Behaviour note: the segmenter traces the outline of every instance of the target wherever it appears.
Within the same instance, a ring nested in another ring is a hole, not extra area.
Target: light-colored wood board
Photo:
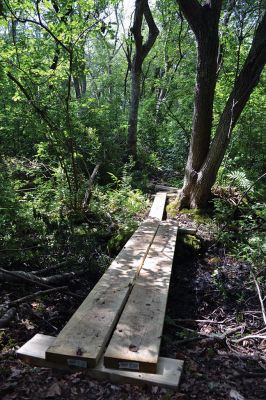
[[[156,194],[151,207],[149,214],[149,218],[156,219],[160,221],[162,221],[164,213],[166,201],[166,193],[164,192],[158,192]]]
[[[178,233],[181,234],[185,235],[187,234],[192,235],[196,235],[197,233],[197,229],[195,228],[189,228],[182,226],[179,225]]]
[[[176,187],[169,186],[161,184],[151,183],[147,185],[149,186],[148,187],[155,189],[153,190],[161,191],[165,192],[178,194],[181,190]]]
[[[184,361],[166,358],[160,358],[158,365],[158,373],[156,374],[141,373],[137,372],[116,370],[105,368],[101,359],[98,365],[93,369],[85,370],[89,377],[100,380],[107,380],[114,383],[129,383],[143,385],[156,385],[172,389],[177,389],[179,383]],[[32,365],[42,367],[62,369],[67,371],[80,370],[81,368],[68,367],[65,365],[47,361],[45,358],[45,354],[49,346],[53,344],[55,338],[53,337],[40,334],[37,334],[17,351],[17,354],[20,359]]]
[[[104,356],[104,365],[109,368],[123,369],[127,370],[134,369],[141,372],[156,373],[165,314],[175,247],[177,232],[177,226],[170,223],[162,222],[157,232],[152,245],[150,249],[121,316]]]
[[[95,286],[81,305],[60,333],[52,345],[48,348],[46,356],[48,361],[52,361],[69,364],[80,361],[86,363],[88,367],[92,367],[96,366],[104,350],[129,295],[135,279],[144,261],[160,222],[149,220],[143,222],[112,263],[106,272]]]

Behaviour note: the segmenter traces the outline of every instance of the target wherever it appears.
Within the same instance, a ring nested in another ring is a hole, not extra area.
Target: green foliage
[[[185,20],[181,18],[175,1],[157,0],[153,10],[160,34],[151,53],[145,60],[143,67],[141,95],[138,126],[138,162],[125,164],[128,121],[128,109],[130,102],[130,71],[127,78],[128,61],[123,51],[131,52],[132,38],[122,31],[122,21],[124,17],[120,3],[116,1],[59,1],[10,0],[3,5],[4,15],[0,15],[0,156],[0,208],[1,256],[4,261],[34,262],[43,251],[64,254],[64,245],[71,252],[77,250],[83,257],[92,252],[104,270],[110,258],[102,250],[108,241],[109,252],[113,255],[133,232],[147,205],[147,200],[141,191],[151,179],[164,181],[180,187],[188,151],[192,123],[196,53],[195,39]],[[220,199],[215,201],[215,218],[220,229],[219,238],[233,253],[258,266],[263,264],[265,209],[263,202],[264,190],[260,184],[248,189],[265,170],[265,137],[264,132],[266,121],[265,71],[234,131],[231,144],[219,174],[218,182]],[[216,89],[214,120],[215,126],[226,102],[239,67],[243,64],[254,30],[258,9],[249,2],[238,4],[244,17],[243,42],[238,41],[241,22],[236,12],[232,14],[226,26],[220,26],[223,61]],[[83,210],[84,195],[90,184],[90,175],[98,162],[101,166],[94,184],[91,203]],[[185,211],[199,224],[209,222],[209,217],[200,210]],[[168,212],[174,215],[180,204],[174,203],[168,207]],[[235,205],[244,194],[236,214]],[[38,5],[43,23],[38,22]],[[26,248],[21,253],[13,250]],[[95,247],[99,255],[93,253]]]
[[[0,168],[0,207],[1,211],[0,216],[0,236],[1,258],[6,261],[12,259],[14,262],[21,259],[21,249],[25,248],[23,255],[24,261],[27,261],[33,257],[33,251],[37,249],[40,246],[41,240],[45,240],[45,225],[42,220],[37,220],[34,218],[32,204],[26,200],[22,193],[23,190],[27,190],[26,187],[22,188],[25,183],[25,180],[14,179],[14,174],[12,179],[12,173],[13,165],[10,166],[7,161],[1,163]],[[36,250],[35,254],[39,252]]]
[[[215,214],[215,220],[218,226],[217,239],[230,251],[232,255],[245,261],[251,265],[258,271],[265,265],[266,259],[266,244],[265,239],[266,217],[266,210],[265,203],[259,201],[259,197],[254,189],[253,193],[249,192],[249,199],[245,198],[239,203],[232,204],[227,198],[219,198],[214,201]],[[241,177],[239,184],[245,191],[247,182],[243,179],[243,175],[235,173],[234,177]],[[242,199],[243,193],[239,199]]]
[[[137,219],[135,218],[141,219],[145,210],[147,207],[147,200],[140,190],[132,188],[132,170],[135,164],[131,162],[132,163],[125,164],[121,179],[110,173],[113,183],[108,186],[110,187],[104,190],[102,188],[98,187],[94,194],[92,205],[92,210],[96,212],[101,213],[103,218],[109,222],[116,232],[110,240],[108,244],[109,251],[112,253],[116,252],[129,238],[135,230],[138,225]]]

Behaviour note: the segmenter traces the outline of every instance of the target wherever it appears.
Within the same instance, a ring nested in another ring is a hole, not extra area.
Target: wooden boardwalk
[[[142,268],[130,295],[118,324],[113,335],[104,357],[104,366],[112,368],[134,370],[145,372],[156,373],[157,367],[167,299],[177,232],[177,227],[169,223],[165,223],[160,225]]]
[[[85,368],[90,367],[95,367],[104,352],[106,343],[109,339],[128,297],[135,278],[141,268],[158,227],[159,221],[146,220],[139,228],[127,243],[108,269],[57,337],[52,345],[47,349],[46,356],[47,360]]]
[[[43,335],[37,335],[17,352],[22,359],[35,364],[63,368],[84,368],[88,369],[90,376],[107,377],[121,381],[156,383],[166,387],[177,387],[182,367],[182,361],[159,358],[159,352],[166,306],[177,232],[177,227],[172,224],[162,221],[164,213],[166,198],[166,193],[158,193],[155,198],[148,217],[134,233],[105,273],[63,329],[56,338]]]

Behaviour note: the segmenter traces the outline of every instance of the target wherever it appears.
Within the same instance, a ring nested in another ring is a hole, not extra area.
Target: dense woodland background
[[[94,259],[106,258],[101,247],[102,239],[105,247],[107,234],[109,253],[121,244],[135,228],[134,216],[146,208],[147,184],[153,180],[181,188],[191,135],[197,54],[194,35],[176,1],[157,1],[151,8],[154,20],[160,32],[141,68],[140,97],[137,136],[137,153],[134,159],[128,157],[128,116],[131,109],[131,74],[136,51],[134,38],[129,28],[133,23],[133,14],[130,19],[127,3],[113,1],[1,1],[1,91],[0,95],[1,153],[1,218],[1,263],[3,267],[33,263],[48,254],[63,257],[76,246]],[[215,197],[211,206],[223,240],[241,256],[259,264],[265,247],[262,231],[265,208],[263,201],[265,182],[265,111],[266,99],[264,70],[234,130],[213,189]],[[265,10],[264,1],[225,1],[222,5],[219,29],[220,45],[213,118],[213,133],[217,125],[220,115],[249,51],[255,31]],[[144,37],[148,34],[147,22],[143,17],[142,33]],[[84,240],[87,246],[80,245]]]
[[[265,65],[266,43],[265,1],[192,1],[157,0],[149,3],[138,0],[129,14],[129,3],[115,0],[0,0],[0,253],[1,281],[9,280],[4,271],[30,271],[61,267],[64,272],[73,271],[82,274],[84,269],[97,279],[134,231],[147,210],[152,182],[181,188],[195,172],[187,160],[191,146],[191,133],[195,134],[195,108],[199,86],[194,86],[201,67],[196,43],[201,35],[193,23],[193,11],[201,13],[204,26],[204,13],[218,6],[219,37],[213,91],[213,113],[208,115],[210,143],[215,137],[220,119],[229,97],[237,92],[235,88],[258,29],[261,33],[260,52],[260,70],[250,88],[247,79],[243,89],[249,90],[243,110],[230,124],[225,150],[214,184],[210,182],[212,193],[201,208],[187,209],[198,204],[177,199],[168,206],[169,217],[188,216],[197,224],[205,224],[210,232],[211,244],[218,252],[214,257],[212,274],[216,281],[223,268],[220,256],[224,252],[248,267],[244,285],[261,296],[258,309],[264,308],[262,295],[266,293],[265,264],[266,245],[265,240],[265,166],[266,76]],[[211,31],[207,31],[208,44],[212,43]],[[135,122],[135,142],[130,139]]]
[[[146,215],[155,183],[180,188],[179,195],[167,207],[168,218],[173,218],[186,225],[198,229],[198,237],[183,237],[177,246],[179,271],[173,274],[163,348],[164,354],[172,356],[176,348],[177,325],[174,318],[224,319],[234,329],[244,321],[246,326],[240,332],[256,336],[245,346],[242,338],[234,337],[229,348],[245,352],[245,356],[265,351],[265,297],[266,292],[265,263],[266,258],[265,227],[266,209],[265,205],[266,47],[266,0],[247,1],[139,0],[131,3],[114,0],[0,0],[0,283],[1,287],[0,328],[15,320],[11,328],[0,336],[1,348],[8,350],[28,339],[32,328],[50,334],[57,334],[78,305]],[[17,298],[34,293],[34,285],[59,286],[58,294],[23,308]],[[194,331],[190,329],[179,332],[179,339]],[[203,324],[205,335],[214,331]],[[190,380],[192,372],[185,372],[186,379]],[[184,380],[183,391],[190,386]],[[196,298],[186,298],[192,291]],[[214,369],[208,363],[210,375]],[[29,332],[21,334],[25,326]]]

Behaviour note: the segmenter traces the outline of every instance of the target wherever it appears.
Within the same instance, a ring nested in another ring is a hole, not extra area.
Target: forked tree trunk
[[[136,0],[135,5],[134,22],[131,31],[134,37],[135,45],[135,53],[130,66],[131,72],[131,100],[129,113],[127,145],[127,154],[135,159],[137,155],[137,132],[138,114],[140,98],[142,65],[146,57],[149,53],[154,44],[159,32],[159,31],[155,23],[147,0]],[[143,17],[145,17],[149,30],[148,37],[145,43],[143,43],[142,28]]]
[[[213,105],[216,82],[217,70],[217,63],[219,46],[218,27],[222,2],[219,0],[209,4],[203,8],[196,2],[192,2],[184,0],[180,2],[184,14],[191,26],[195,35],[197,44],[197,65],[194,108],[192,131],[189,153],[185,173],[184,183],[182,195],[182,207],[190,207],[191,190],[196,182],[198,174],[203,164],[208,152],[211,138],[213,111]],[[191,15],[193,9],[195,14]]]
[[[256,31],[250,51],[239,75],[235,82],[234,86],[219,121],[214,138],[210,144],[212,124],[213,103],[216,81],[216,72],[219,41],[218,36],[218,29],[221,1],[210,0],[202,7],[197,0],[179,0],[181,8],[195,34],[198,46],[197,74],[192,135],[184,182],[180,198],[180,207],[204,208],[211,196],[211,189],[216,179],[218,170],[221,164],[230,140],[232,131],[253,90],[257,86],[261,73],[266,62],[266,13],[263,17]],[[207,15],[213,19],[213,23],[207,24],[206,19]],[[205,27],[202,29],[202,21],[205,21]]]

